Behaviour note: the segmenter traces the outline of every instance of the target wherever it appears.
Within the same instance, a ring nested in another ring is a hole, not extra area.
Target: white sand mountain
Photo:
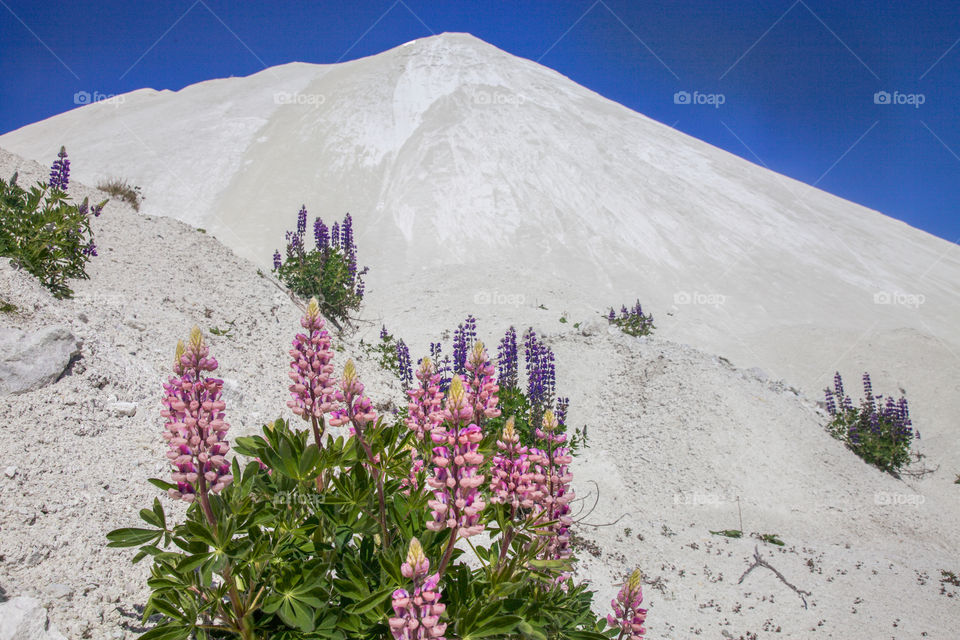
[[[102,259],[78,292],[95,297],[102,289],[143,301],[151,335],[168,341],[208,306],[225,319],[236,313],[251,331],[236,344],[236,369],[270,372],[280,386],[283,358],[258,355],[285,332],[255,324],[271,303],[252,267],[227,256],[209,237],[144,215],[172,216],[206,229],[239,254],[265,267],[301,203],[326,218],[354,213],[362,261],[372,267],[365,319],[383,320],[419,352],[444,328],[474,311],[485,336],[496,337],[508,323],[546,330],[557,353],[561,391],[571,396],[573,422],[590,424],[594,447],[577,462],[578,490],[585,495],[595,479],[602,497],[589,522],[603,523],[630,513],[613,528],[581,527],[580,534],[599,543],[600,558],[587,556],[583,571],[609,599],[611,578],[638,564],[664,587],[650,590],[651,607],[662,615],[655,635],[670,638],[756,633],[773,637],[949,637],[959,620],[955,599],[940,593],[940,569],[955,571],[960,532],[955,474],[960,468],[958,378],[960,346],[960,264],[957,247],[887,217],[777,175],[631,112],[532,62],[518,59],[469,36],[446,34],[341,65],[290,64],[244,78],[209,81],[175,92],[137,91],[114,103],[92,104],[0,137],[0,146],[47,164],[62,143],[69,149],[76,179],[92,184],[107,176],[127,177],[148,196],[141,217],[120,209],[98,223],[122,261]],[[811,402],[728,366],[720,359],[664,340],[640,341],[602,331],[586,338],[572,324],[594,322],[600,309],[638,298],[657,316],[658,335],[730,358],[739,367],[759,365],[813,396],[839,367],[856,388],[856,374],[868,367],[880,392],[907,389],[928,466],[940,469],[920,481],[899,482],[866,466],[822,431],[823,417]],[[755,540],[719,541],[706,530],[737,527],[735,495],[741,496],[746,530],[779,533],[789,547],[764,553],[797,587],[813,592],[809,609],[770,573],[757,570],[736,586]],[[62,304],[102,319],[86,338],[120,343],[104,370],[126,362],[123,319],[133,310],[84,302]],[[176,323],[149,305],[183,270],[230,283],[207,305],[199,276],[174,300]],[[135,428],[146,466],[160,450],[154,416],[137,413]],[[122,389],[147,405],[166,358],[156,355],[143,379]],[[38,566],[13,572],[22,588],[67,560],[55,554]],[[121,526],[126,515],[104,506],[98,528]],[[238,409],[247,430],[270,409]],[[140,576],[111,557],[109,570],[127,581]],[[38,393],[17,399],[14,412],[32,412]],[[4,525],[0,535],[30,535],[26,525]],[[4,439],[5,457],[29,444]],[[126,504],[150,492],[148,485],[115,502]],[[26,496],[17,511],[37,510],[37,497]],[[102,559],[94,532],[84,550]],[[143,348],[166,349],[151,337]]]

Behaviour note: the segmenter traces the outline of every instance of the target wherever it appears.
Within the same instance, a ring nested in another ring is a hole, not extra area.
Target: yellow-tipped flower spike
[[[557,427],[558,423],[554,413],[552,410],[546,410],[543,416],[542,424],[545,431],[550,432],[554,431]]]
[[[435,371],[432,361],[429,357],[423,357],[420,364],[420,370],[421,374],[428,377],[432,375]]]
[[[506,422],[503,429],[503,433],[504,439],[510,441],[514,440],[516,436],[515,431],[515,420],[513,416],[510,416]]]
[[[478,340],[474,344],[471,351],[470,358],[471,363],[477,363],[482,362],[484,351],[484,347],[483,342]]]
[[[352,359],[348,359],[344,367],[343,376],[344,381],[349,384],[354,382],[358,377],[355,364]]]
[[[413,566],[416,566],[426,559],[424,551],[421,544],[418,539],[415,537],[411,539],[408,550],[406,561]]]
[[[186,346],[182,340],[178,340],[175,351],[174,365],[179,365],[181,361],[181,358],[184,354],[186,350]]]
[[[627,587],[633,594],[641,587],[642,581],[642,571],[638,568],[633,571],[627,582]]]
[[[204,340],[203,335],[198,326],[194,326],[190,332],[189,343],[190,349],[194,351],[199,351],[204,345]]]
[[[462,379],[459,375],[455,375],[450,384],[448,392],[448,403],[452,406],[461,406],[465,400],[465,393]]]
[[[311,320],[315,319],[319,316],[320,312],[320,307],[317,297],[312,297],[309,302],[307,306],[306,313],[307,318]]]

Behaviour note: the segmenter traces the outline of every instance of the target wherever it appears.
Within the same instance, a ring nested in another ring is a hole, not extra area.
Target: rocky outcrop
[[[68,367],[72,359],[80,353],[80,344],[69,328],[62,326],[52,326],[33,331],[25,331],[13,328],[0,328],[0,395],[15,394],[36,390],[58,379]]]

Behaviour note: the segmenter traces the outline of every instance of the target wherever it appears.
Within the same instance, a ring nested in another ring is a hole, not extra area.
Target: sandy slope
[[[580,575],[596,584],[600,611],[615,591],[613,584],[635,565],[646,571],[651,637],[839,638],[953,638],[960,620],[955,587],[941,592],[940,569],[959,571],[960,511],[950,468],[918,481],[899,481],[869,468],[822,431],[824,417],[815,402],[777,382],[736,368],[719,358],[664,339],[629,339],[586,316],[561,324],[551,301],[543,311],[530,302],[522,306],[492,305],[480,309],[480,334],[495,339],[508,323],[540,327],[557,353],[560,391],[572,397],[571,423],[590,425],[590,447],[574,464],[584,521],[577,528]],[[71,638],[134,637],[134,608],[143,602],[145,566],[129,566],[130,552],[104,549],[104,532],[133,522],[136,510],[156,493],[144,478],[164,473],[157,395],[175,342],[196,322],[205,329],[234,322],[234,338],[209,338],[230,391],[227,398],[234,434],[252,432],[260,421],[284,413],[286,350],[299,314],[297,307],[252,265],[209,236],[173,220],[142,215],[112,202],[95,225],[101,256],[90,264],[91,280],[78,282],[74,301],[53,301],[24,274],[0,268],[0,294],[23,310],[0,321],[25,328],[65,322],[84,340],[83,357],[69,374],[45,390],[5,399],[0,412],[0,466],[17,465],[15,478],[0,477],[0,584],[9,595],[34,594],[49,602],[52,620]],[[453,321],[458,303],[442,292],[447,283],[418,291],[387,290],[400,317],[411,317],[416,306],[421,323],[400,333],[418,353]],[[338,363],[355,356],[374,399],[400,399],[399,384],[362,357],[358,337],[376,335],[382,319],[369,307],[359,333],[344,340]],[[752,539],[730,540],[709,535],[709,530],[739,527],[735,497],[739,496],[746,531],[778,534],[787,543],[783,550]],[[758,568],[737,586],[755,546],[792,583],[809,593],[808,608],[768,570]],[[45,176],[45,168],[0,151],[0,176],[20,169],[22,181]],[[138,402],[135,417],[112,416],[108,407],[114,400]],[[453,283],[468,288],[468,274],[452,273]],[[93,193],[74,184],[76,194]]]

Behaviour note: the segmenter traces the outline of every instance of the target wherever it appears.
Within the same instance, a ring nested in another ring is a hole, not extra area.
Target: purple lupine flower
[[[95,257],[98,255],[97,250],[95,243],[91,240],[87,245],[82,248],[83,255],[90,257]]]
[[[511,326],[508,330],[498,346],[498,382],[502,388],[515,389],[518,385],[518,356],[517,349],[516,332],[515,328]]]
[[[470,314],[466,319],[464,323],[459,324],[457,328],[454,332],[453,357],[453,373],[463,376],[466,372],[466,363],[469,350],[472,346],[476,338],[476,319]]]
[[[556,408],[555,415],[558,423],[561,429],[566,426],[566,417],[570,402],[569,397],[558,397],[556,403]]]
[[[616,640],[638,640],[642,639],[646,631],[643,625],[648,611],[640,606],[643,602],[642,585],[642,574],[638,568],[631,575],[621,588],[617,596],[611,603],[614,613],[607,616],[607,622],[612,627],[621,629]]]
[[[381,341],[387,340],[390,336],[390,335],[385,326],[386,325],[382,325],[381,331],[379,335]]]
[[[49,179],[49,187],[52,189],[59,189],[63,191],[67,191],[69,180],[69,172],[70,162],[64,147],[62,146],[57,158],[52,164]]]
[[[451,379],[451,365],[449,356],[442,356],[442,344],[438,342],[436,343],[430,342],[430,356],[436,368],[436,373],[440,375],[440,381],[439,383],[440,389],[444,394],[448,390]]]
[[[225,436],[229,426],[224,420],[225,404],[221,397],[223,380],[203,376],[205,372],[212,372],[219,366],[215,358],[209,356],[209,350],[199,329],[194,326],[187,346],[181,340],[177,346],[173,370],[176,375],[163,385],[167,396],[161,401],[164,407],[160,414],[167,419],[163,436],[170,448],[167,454],[174,468],[172,478],[178,488],[168,490],[170,498],[192,502],[199,494],[206,501],[206,491],[219,492],[233,481],[229,465],[224,457],[230,448]]]
[[[352,224],[352,216],[348,213],[347,213],[340,228],[340,232],[341,238],[340,245],[345,251],[349,252],[355,248]]]
[[[340,248],[340,243],[341,237],[338,223],[334,222],[331,228],[330,235],[331,233],[331,243],[332,247],[336,248]]]
[[[832,390],[829,387],[824,390],[825,394],[826,408],[828,413],[832,416],[837,416],[837,409],[834,395]]]
[[[282,265],[282,258],[279,250],[275,250],[273,256],[273,260],[274,270],[279,270]]]
[[[405,589],[398,589],[393,592],[392,603],[394,614],[388,621],[391,632],[395,640],[419,640],[424,639],[445,640],[443,634],[448,624],[439,621],[446,608],[440,601],[441,590],[438,588],[439,574],[428,575],[430,566],[419,541],[414,537],[410,543],[406,561],[401,566],[401,575],[413,581],[413,590],[412,594]]]
[[[531,406],[531,416],[533,424],[539,424],[545,410],[553,404],[555,391],[555,371],[554,354],[548,346],[540,342],[534,330],[530,327],[524,335],[525,359],[525,365],[527,377],[527,396]]]
[[[301,243],[306,231],[307,221],[307,217],[308,213],[304,204],[298,212],[297,227],[296,235],[300,237]]]
[[[427,481],[435,496],[428,503],[432,510],[431,519],[426,526],[434,532],[448,528],[452,529],[455,537],[467,538],[482,532],[484,527],[480,520],[480,513],[486,505],[478,488],[484,481],[484,477],[479,471],[484,457],[478,450],[483,437],[480,427],[475,424],[467,424],[473,413],[461,376],[455,375],[452,380],[442,413],[444,422],[430,433],[434,445],[433,451],[433,476]]]
[[[841,398],[845,395],[844,390],[842,378],[839,372],[836,372],[834,379],[834,387],[836,395]]]
[[[400,374],[401,381],[406,389],[413,383],[413,376],[412,365],[408,347],[401,338],[396,343],[396,353],[397,363]]]
[[[329,247],[329,230],[323,222],[321,218],[315,218],[314,227],[314,233],[315,243],[317,250],[324,251]]]
[[[875,400],[873,395],[871,379],[869,373],[865,372],[862,378],[865,396],[866,405],[869,411],[873,412],[875,405]]]
[[[329,334],[324,328],[325,322],[320,313],[319,303],[316,298],[312,298],[307,307],[306,313],[301,319],[301,326],[305,329],[305,333],[298,333],[294,339],[289,353],[292,359],[290,364],[291,370],[288,374],[292,383],[289,388],[292,398],[287,404],[295,414],[308,421],[319,420],[334,408],[334,383],[331,377],[334,370],[332,360],[334,355]],[[319,441],[319,430],[316,435]]]

